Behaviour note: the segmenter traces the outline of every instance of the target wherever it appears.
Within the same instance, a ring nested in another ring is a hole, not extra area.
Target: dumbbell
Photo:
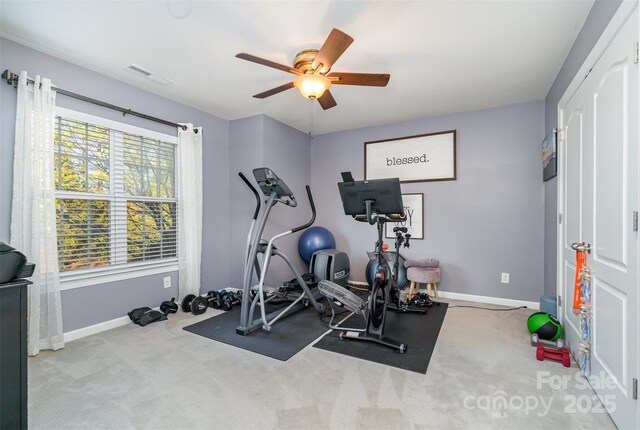
[[[231,306],[234,306],[242,303],[242,291],[239,291],[235,292],[230,292],[228,296],[228,299]]]
[[[223,309],[224,311],[228,311],[232,310],[233,306],[241,303],[242,293],[241,291],[235,292],[223,290],[218,291],[218,297],[216,300],[219,305],[218,309],[219,308]]]
[[[234,305],[243,303],[242,302],[242,291],[240,290],[234,293],[234,301],[233,303]]]
[[[189,294],[182,299],[181,307],[184,312],[190,312],[195,315],[199,315],[205,313],[209,305],[207,298],[202,296],[196,296],[192,294]]]
[[[218,309],[223,308],[225,300],[225,296],[229,293],[225,290],[221,290],[217,291],[209,291],[207,295],[210,306],[214,308],[214,309]]]
[[[177,312],[178,306],[175,302],[175,298],[173,298],[169,301],[164,301],[160,306],[160,311],[166,316],[170,313],[175,313]]]
[[[412,303],[416,306],[421,307],[428,307],[432,306],[434,302],[429,298],[429,296],[425,293],[419,292],[421,293],[416,294],[412,299]]]
[[[222,309],[226,311],[228,311],[232,310],[233,306],[240,303],[239,296],[240,298],[241,294],[240,292],[240,296],[236,293],[229,291],[225,291],[223,296],[222,297]]]
[[[223,295],[222,300],[222,307],[221,305],[222,310],[226,311],[230,311],[233,307],[232,300],[232,293],[227,293]]]
[[[211,290],[212,291],[208,291],[206,296],[208,303],[209,307],[211,307],[215,309],[218,309],[220,304],[219,305],[218,298],[218,293],[217,291]]]

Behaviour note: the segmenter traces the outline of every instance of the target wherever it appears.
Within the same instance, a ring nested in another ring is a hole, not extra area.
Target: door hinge
[[[558,129],[556,130],[557,140],[560,142],[564,141],[564,134],[563,129]]]
[[[635,43],[634,50],[634,64],[638,64],[638,63],[640,59],[640,44],[637,40]]]
[[[636,232],[638,231],[638,211],[633,211],[633,231]]]
[[[558,295],[557,298],[557,306],[560,307],[562,306],[562,299],[561,295]]]
[[[638,399],[638,380],[635,378],[633,378],[633,399],[636,400]]]
[[[562,224],[562,213],[558,213],[558,224]]]

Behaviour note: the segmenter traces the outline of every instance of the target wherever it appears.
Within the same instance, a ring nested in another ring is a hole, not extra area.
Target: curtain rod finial
[[[13,73],[8,69],[5,69],[2,73],[1,78],[6,81],[8,85],[13,85],[17,84],[18,76]]]

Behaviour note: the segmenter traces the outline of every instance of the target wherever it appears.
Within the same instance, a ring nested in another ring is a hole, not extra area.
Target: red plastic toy
[[[564,347],[559,349],[545,347],[542,343],[538,343],[536,351],[536,357],[538,361],[543,361],[545,358],[556,361],[560,361],[564,367],[570,367],[570,354],[568,348]]]

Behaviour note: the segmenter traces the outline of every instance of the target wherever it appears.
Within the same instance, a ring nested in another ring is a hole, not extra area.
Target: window
[[[176,261],[177,257],[176,138],[81,114],[60,109],[55,124],[54,149],[57,227],[60,271],[64,274],[75,273],[93,274],[125,267],[129,268]]]

